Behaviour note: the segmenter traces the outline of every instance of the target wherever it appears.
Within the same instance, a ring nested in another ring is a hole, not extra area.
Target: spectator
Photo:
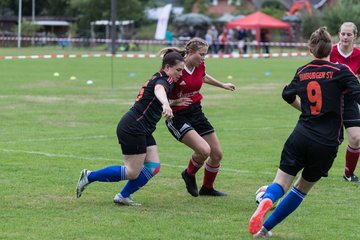
[[[173,44],[173,33],[169,30],[167,30],[165,36],[166,45],[168,46],[172,46]]]
[[[209,53],[215,53],[215,49],[213,49],[213,45],[212,30],[210,29],[208,29],[206,35],[205,34],[205,39],[209,46]]]
[[[267,29],[262,29],[260,35],[260,41],[262,46],[263,52],[264,53],[270,54],[269,53],[269,41],[270,43],[269,30]]]
[[[238,36],[237,34],[238,39],[238,43],[239,53],[242,54],[246,54],[247,52],[247,45],[245,43],[247,40],[247,33],[245,29],[238,28]]]

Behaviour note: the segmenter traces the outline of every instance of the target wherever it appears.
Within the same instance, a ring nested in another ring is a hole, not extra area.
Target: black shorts
[[[213,127],[205,116],[202,110],[200,103],[196,103],[191,105],[185,109],[175,112],[173,118],[169,120],[166,120],[166,124],[170,132],[176,139],[180,141],[187,132],[191,130],[194,130],[201,136],[215,132]]]
[[[156,142],[153,136],[144,133],[144,130],[141,129],[141,126],[137,126],[137,122],[130,116],[126,114],[119,122],[117,128],[117,133],[118,141],[121,146],[122,152],[125,155],[130,155],[141,154],[146,153],[146,147],[156,145]]]
[[[344,96],[343,116],[343,124],[345,128],[354,127],[360,127],[360,116],[358,103],[356,102],[352,99],[350,97]]]
[[[324,145],[314,141],[307,137],[297,132],[293,131],[285,143],[281,156],[280,166],[279,168],[286,173],[291,175],[296,176],[299,171],[303,169],[302,173],[302,177],[307,181],[312,182],[316,182],[322,177],[327,177],[329,169],[330,169],[337,154],[338,146],[333,147]]]

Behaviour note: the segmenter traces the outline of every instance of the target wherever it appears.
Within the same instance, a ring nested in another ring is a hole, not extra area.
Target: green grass
[[[123,163],[121,153],[115,134],[116,123],[132,104],[141,86],[160,66],[160,59],[114,59],[113,81],[111,77],[111,58],[77,59],[0,60],[0,169],[0,239],[252,239],[247,230],[247,223],[255,208],[255,192],[260,186],[269,184],[273,180],[278,164],[283,144],[296,123],[299,113],[281,99],[282,87],[292,79],[295,69],[310,59],[304,58],[262,59],[207,59],[208,73],[223,81],[232,81],[238,87],[234,93],[207,86],[202,88],[204,111],[216,130],[224,151],[222,167],[216,182],[216,188],[226,192],[230,195],[224,198],[192,197],[186,192],[180,173],[187,164],[191,151],[183,145],[173,140],[162,119],[154,135],[158,143],[162,166],[160,173],[132,197],[143,205],[139,207],[120,207],[113,204],[111,199],[126,183],[96,183],[88,187],[80,199],[75,199],[75,188],[81,169],[86,168],[92,170]],[[341,147],[329,177],[320,181],[306,198],[300,208],[274,229],[274,239],[358,239],[359,233],[357,218],[360,214],[358,204],[360,185],[342,182],[345,142]],[[201,170],[197,178],[200,185],[202,176]],[[94,81],[93,86],[85,83],[90,79]],[[70,76],[76,76],[78,80],[69,80]],[[53,77],[54,72],[60,73],[60,77]],[[228,74],[232,76],[232,80],[227,79]]]

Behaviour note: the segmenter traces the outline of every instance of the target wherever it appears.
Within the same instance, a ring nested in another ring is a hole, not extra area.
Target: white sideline
[[[25,139],[13,141],[0,141],[0,143],[9,144],[15,144],[21,142],[44,142],[49,141],[47,142],[54,141],[73,140],[92,139],[97,139],[110,138],[114,136],[106,135],[93,135],[95,136],[91,136],[83,137],[85,136],[73,137],[66,137],[52,138],[48,138],[30,139]]]
[[[78,156],[70,154],[58,154],[42,152],[34,151],[20,150],[10,149],[6,149],[2,148],[4,149],[0,149],[1,152],[14,153],[22,153],[36,155],[41,155],[52,158],[55,157],[72,158],[84,160],[91,160],[112,161],[117,161],[122,160],[120,156],[119,159],[115,159],[99,157],[94,157]],[[251,174],[258,173],[258,172],[246,170],[242,170],[227,168],[223,168],[222,166],[221,171],[225,172],[229,172],[243,174]],[[180,165],[175,165],[163,163],[161,163],[161,167],[162,166],[173,168],[184,168],[184,166]],[[273,172],[261,172],[261,174],[272,175],[275,173]]]

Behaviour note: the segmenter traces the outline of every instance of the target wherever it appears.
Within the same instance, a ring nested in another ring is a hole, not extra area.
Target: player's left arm
[[[210,85],[212,85],[218,87],[223,88],[227,90],[234,91],[235,89],[235,85],[231,83],[224,83],[217,80],[213,77],[207,74],[204,77],[204,82]]]

